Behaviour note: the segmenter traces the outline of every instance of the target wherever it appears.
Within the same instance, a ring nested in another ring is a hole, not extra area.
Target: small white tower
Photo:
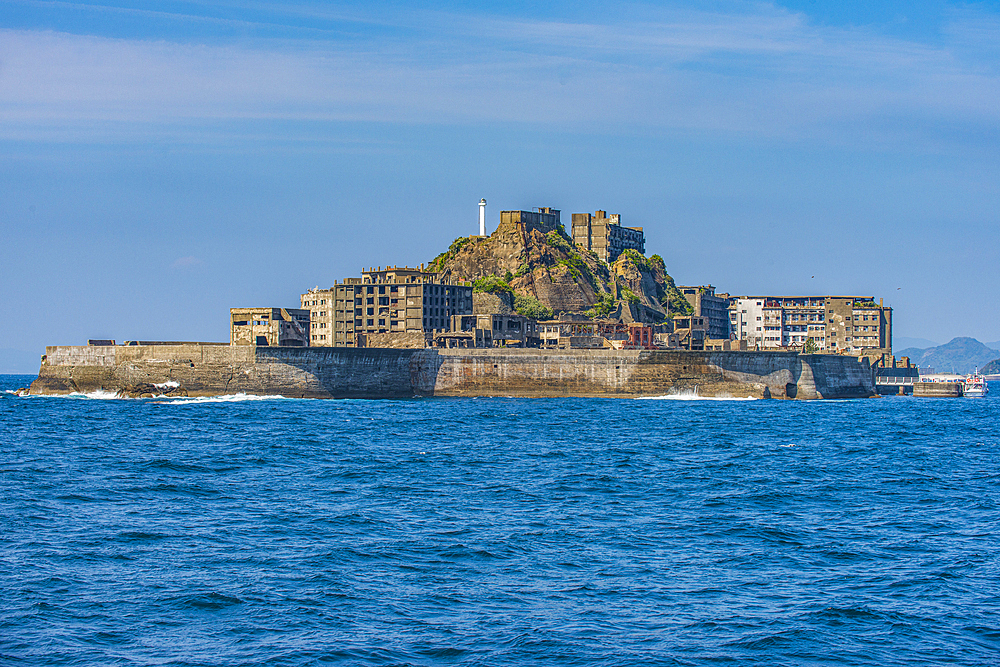
[[[483,197],[479,203],[479,220],[480,236],[486,236],[486,215],[485,211],[487,202]]]

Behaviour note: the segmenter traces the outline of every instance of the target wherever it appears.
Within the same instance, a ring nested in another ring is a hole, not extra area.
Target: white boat
[[[977,368],[975,373],[965,379],[963,385],[963,395],[970,398],[983,397],[987,395],[989,391],[988,384],[984,377],[980,375]]]

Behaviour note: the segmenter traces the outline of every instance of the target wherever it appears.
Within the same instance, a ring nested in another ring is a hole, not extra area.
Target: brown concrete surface
[[[240,393],[322,398],[407,398],[417,396],[579,396],[635,397],[694,391],[703,396],[763,397],[804,399],[869,397],[875,394],[868,362],[853,357],[772,352],[599,350],[308,348],[201,345],[48,347],[37,379],[31,386],[31,394],[60,394],[104,390],[130,395],[148,395],[148,385],[177,381],[178,391],[193,397]]]

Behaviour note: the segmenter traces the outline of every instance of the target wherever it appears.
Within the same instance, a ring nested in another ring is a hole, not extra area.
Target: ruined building
[[[562,230],[562,224],[560,218],[560,210],[545,207],[541,207],[530,211],[500,211],[500,227],[516,225],[521,227],[523,233],[527,234],[536,229],[543,234],[553,231]]]
[[[231,308],[231,345],[283,346],[308,346],[310,333],[309,311],[300,309],[270,308]]]
[[[387,334],[426,334],[449,329],[452,315],[472,314],[472,286],[440,283],[436,273],[425,271],[421,268],[379,267],[362,272],[362,278],[348,278],[326,290],[314,289],[301,295],[302,307],[310,311],[312,326],[310,345],[321,347],[356,347],[372,336]]]
[[[605,211],[598,210],[592,215],[588,213],[572,214],[572,239],[578,246],[595,253],[602,260],[609,263],[614,262],[625,249],[633,249],[645,255],[643,229],[639,227],[625,227],[620,224],[620,214],[614,214],[607,216]]]
[[[693,308],[693,317],[706,319],[706,336],[710,339],[728,339],[730,335],[729,295],[716,295],[714,285],[702,285],[700,286],[677,286],[678,291],[680,291]]]
[[[742,296],[730,298],[730,327],[737,340],[745,340],[751,349],[803,347],[808,338],[812,338],[817,350],[832,353],[865,354],[874,352],[891,354],[892,308],[876,304],[872,296]]]

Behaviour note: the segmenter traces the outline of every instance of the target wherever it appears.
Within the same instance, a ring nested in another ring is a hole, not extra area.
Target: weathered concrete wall
[[[369,348],[388,348],[421,349],[426,348],[430,342],[432,337],[430,333],[418,332],[386,332],[388,333],[358,334],[358,346]]]
[[[406,398],[416,396],[654,396],[680,391],[697,391],[700,395],[765,396],[802,399],[867,397],[875,394],[869,365],[851,357],[773,352],[598,350],[317,348],[181,345],[173,346],[89,347],[49,347],[31,394],[52,394],[103,390],[146,396],[149,385],[176,381],[188,396],[205,396],[238,393],[325,398]]]
[[[913,395],[916,397],[939,397],[946,398],[963,397],[964,384],[960,382],[916,382],[913,386]]]

